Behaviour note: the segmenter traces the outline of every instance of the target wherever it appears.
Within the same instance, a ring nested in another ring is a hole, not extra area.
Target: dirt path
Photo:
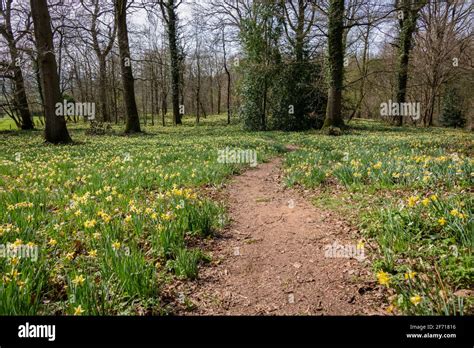
[[[232,222],[220,238],[215,239],[210,246],[214,262],[201,268],[199,280],[189,285],[185,291],[185,296],[195,304],[195,310],[190,314],[221,315],[251,315],[262,314],[295,315],[299,314],[326,315],[370,314],[381,313],[377,298],[377,291],[366,291],[375,288],[374,284],[368,282],[370,270],[366,262],[360,262],[355,259],[325,257],[325,246],[336,241],[343,245],[357,243],[357,231],[328,212],[321,212],[308,202],[296,191],[284,188],[281,179],[281,159],[277,158],[235,177],[229,185],[227,191]]]

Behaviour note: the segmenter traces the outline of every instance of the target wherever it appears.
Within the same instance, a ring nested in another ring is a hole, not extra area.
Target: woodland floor
[[[143,126],[147,136],[122,136],[123,124],[115,125],[102,136],[90,134],[88,123],[69,124],[75,146],[45,146],[41,132],[2,131],[0,138],[0,244],[38,246],[38,260],[0,258],[0,273],[17,277],[16,283],[8,276],[0,279],[0,315],[128,315],[291,315],[378,314],[393,315],[472,315],[474,309],[472,252],[473,210],[473,138],[470,132],[440,128],[392,127],[376,121],[354,120],[344,137],[329,137],[319,131],[297,132],[246,132],[237,121],[228,126],[226,115],[214,115],[196,126],[192,117],[186,118],[183,127]],[[222,163],[221,153],[229,150],[255,151],[261,164],[250,169],[242,163]],[[362,260],[343,255],[326,255],[327,247],[335,244],[364,252],[366,258]]]
[[[360,237],[357,229],[332,212],[319,210],[308,202],[302,193],[292,189],[285,188],[282,182],[281,158],[275,158],[269,162],[261,164],[233,178],[227,186],[224,193],[227,201],[231,222],[225,230],[208,244],[206,249],[212,256],[212,262],[201,269],[198,280],[178,287],[182,297],[191,302],[193,310],[182,311],[192,315],[357,315],[384,314],[380,306],[383,294],[371,276],[370,263],[367,258],[363,263],[355,259],[325,257],[325,246],[337,242],[341,244],[356,244]]]

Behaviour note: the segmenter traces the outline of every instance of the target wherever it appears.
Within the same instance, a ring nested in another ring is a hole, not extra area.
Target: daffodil
[[[15,257],[10,258],[10,264],[14,266],[19,264],[20,260],[19,257],[13,256]]]
[[[102,211],[99,211],[97,214],[98,216],[102,218],[102,220],[106,223],[110,222],[111,218],[108,214]]]
[[[377,276],[379,284],[389,286],[390,280],[390,276],[388,273],[381,271],[377,273]]]
[[[9,274],[12,278],[16,280],[21,274],[22,273],[17,271],[19,270],[16,269],[12,269],[10,273]]]
[[[19,280],[18,279],[17,284],[20,290],[22,290],[24,286],[26,283],[25,281]]]
[[[410,198],[409,196],[408,202],[408,206],[410,207],[414,207],[418,202],[419,201],[419,197],[417,196],[411,196]]]
[[[417,305],[422,302],[422,298],[418,295],[417,295],[410,297],[410,302],[416,306]]]
[[[93,228],[95,225],[96,227],[97,221],[94,219],[90,220],[88,220],[84,223],[84,227],[87,228]]]
[[[73,284],[76,285],[82,285],[84,283],[85,279],[83,276],[84,275],[77,275],[72,281]]]
[[[82,315],[82,314],[84,311],[81,306],[80,304],[79,306],[77,306],[74,310],[74,314],[75,316],[79,316]]]
[[[415,275],[416,277],[417,272],[410,272],[412,271],[408,272],[404,274],[404,278],[407,280],[410,279],[414,279]]]
[[[170,212],[165,213],[167,214],[163,213],[161,215],[161,219],[165,221],[170,221],[172,218],[172,216]]]

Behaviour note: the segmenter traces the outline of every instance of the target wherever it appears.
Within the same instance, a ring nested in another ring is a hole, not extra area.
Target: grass
[[[473,137],[471,133],[438,128],[426,129],[400,129],[369,122],[358,121],[348,136],[334,137],[296,135],[293,140],[300,145],[300,150],[286,155],[286,181],[289,186],[298,185],[319,190],[313,203],[319,207],[335,210],[357,222],[368,240],[375,241],[374,277],[388,290],[387,311],[408,314],[443,314],[447,315],[473,313],[473,295],[466,295],[474,282],[474,268],[472,257],[474,242],[474,231],[472,190],[474,178],[473,163]]]
[[[0,131],[9,131],[13,130],[13,131],[17,129],[17,127],[13,119],[5,115],[2,116],[4,117],[0,117]],[[33,121],[37,127],[41,128],[41,123],[40,118],[35,116],[34,118],[33,116]]]
[[[256,149],[259,161],[276,154],[280,149],[260,135],[243,133],[235,125],[228,128],[219,126],[224,119],[197,127],[187,124],[180,128],[166,127],[146,128],[147,135],[124,137],[116,128],[116,134],[101,136],[87,136],[82,124],[70,126],[75,145],[59,146],[44,145],[40,132],[8,132],[0,136],[0,244],[14,244],[15,249],[26,245],[39,248],[39,257],[36,263],[26,258],[0,258],[0,314],[99,314],[103,315],[151,313],[160,314],[166,310],[160,302],[160,290],[171,277],[197,278],[198,264],[206,258],[188,246],[196,244],[193,240],[210,237],[226,220],[223,207],[207,198],[201,191],[204,186],[219,186],[231,175],[240,171],[246,164],[222,164],[217,162],[217,151],[225,146]],[[73,283],[77,276],[81,281]]]
[[[291,133],[275,132],[243,132],[238,124],[227,125],[224,116],[211,116],[195,127],[193,118],[186,118],[182,127],[144,126],[145,135],[122,136],[120,126],[103,136],[88,135],[84,122],[69,125],[75,145],[53,146],[44,144],[41,132],[4,131],[0,137],[0,243],[18,250],[23,247],[38,248],[38,260],[12,257],[0,259],[0,314],[67,315],[168,314],[171,310],[161,298],[162,289],[179,278],[196,279],[199,275],[199,265],[209,259],[197,246],[200,240],[212,237],[227,221],[224,207],[205,195],[207,186],[219,187],[232,175],[240,172],[246,164],[218,164],[218,150],[227,148],[256,149],[258,162],[280,154],[285,157],[285,179],[287,186],[297,185],[318,190],[314,204],[352,216],[375,246],[374,278],[387,287],[387,309],[398,313],[419,314],[463,314],[472,312],[472,298],[461,295],[473,285],[472,249],[473,245],[472,185],[473,181],[473,136],[468,133],[437,128],[400,130],[372,122],[355,121],[350,134],[342,137],[329,137],[316,132]],[[285,144],[297,145],[298,151],[286,153]]]

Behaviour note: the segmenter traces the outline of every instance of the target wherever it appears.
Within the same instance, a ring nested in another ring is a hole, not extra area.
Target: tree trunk
[[[100,103],[102,120],[105,122],[110,122],[111,120],[107,105],[107,76],[106,61],[105,57],[100,57],[99,62],[99,75]]]
[[[42,118],[40,117],[41,124],[44,125],[45,114],[45,110],[44,105],[45,105],[44,100],[44,95],[42,87],[40,70],[39,67],[39,62],[38,55],[34,56],[35,55],[31,54],[31,59],[33,64],[34,74],[37,86],[38,86],[38,91],[40,98],[41,104]]]
[[[21,68],[19,66],[15,66],[14,69],[15,93],[15,101],[16,107],[20,115],[21,121],[21,129],[26,130],[30,130],[34,129],[34,126],[28,104],[27,97],[24,84],[24,80]]]
[[[179,99],[180,91],[179,92],[180,80],[180,62],[177,41],[177,16],[175,10],[175,0],[167,0],[166,4],[164,4],[164,0],[161,2],[163,15],[165,19],[167,26],[171,65],[171,81],[173,116],[173,124],[175,125],[182,124],[181,119]]]
[[[264,84],[263,99],[262,103],[263,103],[262,107],[261,122],[261,130],[266,130],[266,117],[267,107],[268,87],[267,78],[265,75],[264,80]]]
[[[115,61],[113,57],[111,60],[112,65],[111,69],[112,83],[112,89],[113,95],[112,93],[113,103],[113,109],[115,121],[115,124],[118,124],[118,119],[117,90],[116,86],[115,69]]]
[[[12,8],[11,10],[12,0],[8,0],[5,5],[7,5],[3,11],[5,20],[5,24],[2,31],[0,29],[0,34],[4,37],[7,42],[13,67],[13,78],[15,86],[14,101],[14,106],[20,117],[21,122],[19,127],[24,130],[29,130],[34,129],[34,126],[28,104],[24,83],[23,73],[20,65],[19,56],[11,23],[11,18]]]
[[[46,122],[45,129],[45,141],[56,144],[61,143],[68,143],[72,142],[66,124],[64,116],[56,115],[55,105],[60,102],[61,97],[60,92],[60,85],[53,45],[53,37],[51,27],[51,19],[48,9],[47,0],[30,0],[31,10],[34,26],[34,32],[38,54],[38,63],[40,72],[42,89],[44,96],[44,105]]]
[[[222,85],[220,77],[217,77],[217,88],[218,86],[217,95],[217,114],[220,114],[221,112],[221,93],[222,95],[221,86],[222,88],[221,83]]]
[[[152,79],[150,82],[150,92],[151,112],[151,125],[154,126],[154,117],[156,109],[156,105],[155,98],[156,95],[155,90],[155,84],[156,78],[153,67],[152,68]]]
[[[224,69],[226,73],[227,77],[227,124],[230,124],[231,120],[231,94],[230,96],[231,90],[231,77],[230,72],[228,69],[227,63],[226,50],[225,40],[224,29],[222,32],[223,49],[223,53]]]
[[[180,62],[179,67],[180,65],[179,80],[179,92],[180,100],[179,105],[183,107],[184,108],[185,102],[185,91],[184,72],[184,66],[181,61]],[[180,113],[179,114],[179,123],[177,124],[181,124],[181,120],[186,110],[182,109],[184,110]]]
[[[196,122],[199,123],[200,117],[200,111],[201,101],[200,97],[201,83],[201,70],[199,52],[196,52],[197,73],[197,78],[196,97]]]
[[[162,112],[162,126],[164,127],[166,126],[165,122],[165,118],[167,111],[167,95],[163,94],[162,97],[162,108],[161,106]]]
[[[135,97],[134,84],[129,47],[128,32],[126,18],[127,0],[115,0],[115,13],[117,25],[118,40],[121,64],[121,69],[123,86],[123,90],[126,112],[126,122],[125,133],[136,133],[141,131],[137,107]]]
[[[212,70],[209,78],[209,82],[210,84],[209,88],[210,96],[209,94],[210,104],[211,114],[214,114],[214,96],[213,77],[212,75],[213,73]]]
[[[331,0],[329,8],[328,53],[329,83],[328,98],[326,116],[323,127],[344,127],[344,122],[342,116],[342,99],[343,77],[344,70],[343,63],[344,56],[343,37],[344,0]]]
[[[304,35],[305,13],[305,0],[298,0],[298,14],[297,25],[295,33],[295,48],[296,62],[302,63],[304,59]]]
[[[141,86],[142,94],[142,115],[143,122],[146,127],[147,124],[147,96],[146,87],[146,83],[144,80]]]
[[[367,109],[367,105],[363,103],[366,101],[365,94],[366,96],[365,89],[365,84],[368,70],[367,65],[368,54],[369,44],[370,31],[371,27],[367,25],[366,31],[364,37],[364,46],[362,56],[362,61],[361,72],[362,74],[361,78],[362,78],[359,92],[360,94],[360,98],[358,103],[356,109],[355,108],[356,113],[360,115],[362,111],[362,104],[364,104],[366,109]]]
[[[408,79],[409,56],[412,44],[412,35],[416,28],[417,15],[419,8],[412,8],[411,0],[401,0],[401,10],[402,18],[399,19],[400,28],[400,32],[398,52],[399,56],[398,60],[396,96],[396,101],[400,106],[400,103],[405,103],[406,99],[406,94]],[[403,124],[403,115],[394,117],[394,121],[395,125],[400,126]]]
[[[92,45],[97,57],[99,65],[99,89],[101,117],[102,121],[106,122],[110,122],[111,118],[109,110],[109,101],[107,97],[107,67],[106,58],[113,46],[115,40],[116,28],[116,24],[114,25],[113,30],[104,49],[101,48],[99,37],[100,33],[97,27],[99,20],[101,10],[99,4],[101,0],[96,0],[92,3],[94,7],[92,17],[91,29],[92,41]]]

